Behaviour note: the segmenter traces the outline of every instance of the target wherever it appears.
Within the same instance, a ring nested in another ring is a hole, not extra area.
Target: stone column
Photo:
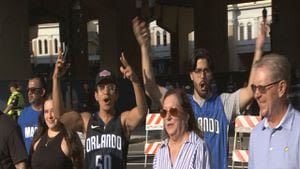
[[[157,24],[161,27],[168,31],[171,35],[171,58],[170,62],[171,66],[171,73],[176,74],[180,74],[187,73],[187,68],[188,60],[189,56],[188,35],[193,29],[193,12],[192,8],[179,7],[173,6],[159,6],[156,11],[161,11],[156,15],[158,15]]]
[[[29,36],[28,13],[28,1],[9,0],[11,1],[2,1],[0,7],[0,54],[1,58],[0,69],[0,80],[26,80],[30,76],[31,72],[29,50]]]
[[[211,52],[214,55],[215,69],[216,72],[221,72],[228,71],[228,64],[229,66],[228,59],[228,35],[227,28],[228,30],[227,17],[227,5],[226,1],[219,1],[197,0],[193,0],[194,14],[194,20],[195,42],[195,48],[204,48]]]
[[[272,52],[282,54],[288,57],[294,69],[298,70],[299,72],[300,66],[299,48],[300,26],[299,14],[300,8],[300,3],[298,0],[284,1],[276,0],[272,0],[272,14],[271,37],[271,46]],[[296,78],[300,79],[300,76]]]
[[[120,60],[121,52],[124,51],[126,58],[129,63],[140,76],[141,74],[141,56],[139,51],[139,47],[135,39],[132,29],[131,21],[136,14],[135,5],[132,1],[118,1],[118,3],[114,3],[113,6],[105,6],[101,8],[101,16],[99,20],[99,29],[100,51],[100,69],[104,69],[106,68],[111,70],[118,75],[120,75],[119,70],[120,64]]]
[[[87,38],[87,22],[85,16],[85,8],[79,4],[74,3],[71,7],[69,15],[70,16],[69,27],[70,34],[68,40],[70,40],[67,45],[69,49],[69,54],[71,66],[71,78],[74,80],[88,80],[89,64],[88,60],[87,43],[88,45]]]

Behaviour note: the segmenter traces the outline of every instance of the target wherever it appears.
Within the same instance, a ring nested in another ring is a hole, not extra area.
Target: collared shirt
[[[187,140],[182,146],[176,158],[176,160],[175,164],[172,164],[171,161],[168,144],[168,139],[164,140],[161,145],[154,159],[153,164],[153,169],[210,169],[210,161],[208,149],[204,141],[197,135],[193,132],[191,132],[188,139]]]
[[[269,125],[266,118],[259,123],[253,130],[251,134],[249,146],[250,155],[249,160],[249,169],[300,169],[300,112],[295,109],[290,105],[285,115],[277,127],[273,128]]]

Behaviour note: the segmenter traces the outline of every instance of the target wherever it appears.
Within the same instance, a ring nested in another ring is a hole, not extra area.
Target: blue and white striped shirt
[[[210,169],[210,161],[208,148],[203,139],[202,139],[197,135],[193,132],[191,132],[188,139],[182,146],[177,156],[175,164],[172,165],[169,151],[168,142],[169,140],[167,139],[163,141],[154,159],[153,164],[153,169]]]

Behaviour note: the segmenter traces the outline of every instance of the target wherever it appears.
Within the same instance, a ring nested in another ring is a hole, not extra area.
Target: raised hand
[[[270,28],[269,24],[265,21],[261,23],[259,34],[256,40],[256,50],[262,50],[265,42],[266,36],[270,29]]]
[[[137,76],[133,70],[132,69],[132,68],[128,63],[125,57],[123,52],[122,51],[120,59],[122,66],[121,64],[120,70],[123,75],[123,78],[127,78],[128,79],[132,82],[138,82],[138,80]]]
[[[141,47],[142,46],[144,45],[147,46],[150,44],[150,35],[148,27],[145,21],[141,21],[138,17],[135,17],[132,21],[132,25],[133,29],[136,39]]]
[[[58,55],[54,70],[53,75],[52,77],[55,78],[59,78],[63,76],[66,72],[70,66],[70,64],[65,64],[64,60],[61,58],[63,57],[62,54],[62,50],[60,47],[59,50]]]

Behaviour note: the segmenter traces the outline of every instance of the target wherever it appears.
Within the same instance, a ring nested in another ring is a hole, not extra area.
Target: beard
[[[201,84],[194,84],[195,87],[195,91],[193,92],[197,92],[197,93],[201,98],[206,99],[211,95],[211,83],[207,81],[204,80],[199,83]]]

